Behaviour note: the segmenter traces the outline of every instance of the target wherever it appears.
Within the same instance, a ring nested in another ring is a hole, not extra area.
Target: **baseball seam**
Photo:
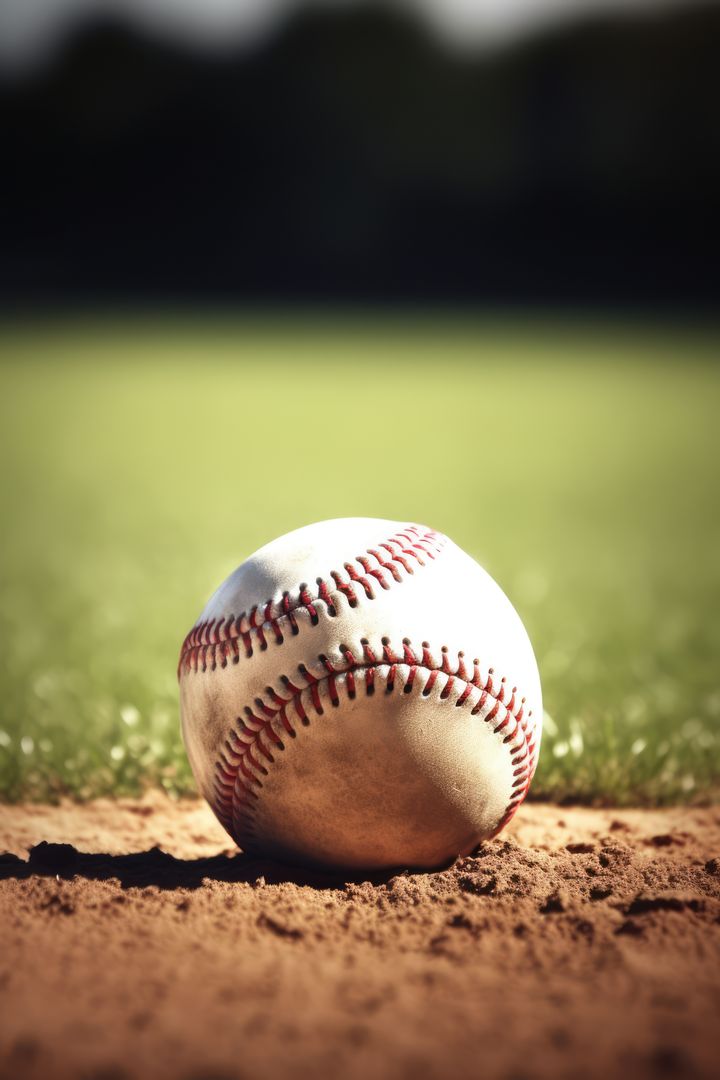
[[[241,643],[246,658],[252,657],[255,649],[267,650],[269,639],[281,646],[286,632],[299,634],[298,616],[308,616],[312,625],[318,623],[317,602],[324,603],[328,616],[333,617],[337,614],[332,595],[342,594],[353,609],[359,602],[358,593],[361,589],[366,599],[374,600],[377,584],[385,591],[414,573],[414,564],[425,566],[424,557],[434,560],[447,542],[447,537],[432,530],[409,524],[401,531],[343,564],[345,575],[336,569],[317,579],[315,589],[303,581],[294,594],[287,590],[279,600],[271,598],[236,616],[230,614],[197,623],[187,635],[182,645],[178,667],[178,679],[183,673],[215,671],[217,667],[239,662]]]
[[[283,675],[280,680],[290,695],[284,698],[269,686],[264,698],[255,698],[254,707],[246,706],[227,737],[215,767],[213,808],[220,821],[244,849],[251,851],[254,845],[254,816],[264,779],[275,760],[274,753],[285,751],[284,739],[298,736],[292,721],[306,727],[311,723],[309,714],[324,715],[323,697],[332,709],[339,707],[341,688],[350,700],[357,696],[359,682],[364,685],[366,696],[373,696],[377,683],[384,683],[386,694],[400,688],[406,693],[416,692],[427,699],[434,690],[441,701],[454,702],[454,707],[471,707],[471,715],[479,716],[508,747],[513,771],[510,798],[496,831],[505,826],[526,796],[536,765],[535,727],[531,710],[525,711],[525,698],[519,698],[516,686],[509,689],[505,678],[498,679],[491,667],[483,679],[478,660],[474,660],[472,674],[468,671],[463,652],[457,653],[457,664],[450,664],[447,647],[441,649],[441,660],[432,654],[428,642],[423,642],[421,656],[416,653],[409,640],[404,638],[402,655],[393,650],[387,637],[382,639],[382,657],[378,657],[366,638],[361,640],[363,659],[356,658],[348,647],[340,646],[342,660],[339,667],[321,653],[317,659],[325,674],[316,676],[301,663],[295,683]]]

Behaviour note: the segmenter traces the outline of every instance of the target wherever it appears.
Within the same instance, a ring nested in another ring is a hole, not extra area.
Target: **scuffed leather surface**
[[[383,665],[373,697],[366,697],[361,671],[356,672],[357,696],[350,701],[342,676],[337,679],[338,706],[329,701],[327,680],[317,684],[324,714],[308,710],[308,727],[296,723],[297,737],[289,739],[278,722],[272,726],[283,737],[283,753],[273,752],[273,763],[255,754],[265,771],[252,770],[256,778],[252,835],[235,839],[287,859],[350,866],[435,866],[471,848],[498,829],[513,793],[513,754],[505,739],[507,728],[497,734],[486,721],[493,699],[475,716],[470,715],[479,690],[460,707],[455,705],[466,683],[456,679],[447,698],[440,697],[449,677],[441,673],[428,698],[422,695],[428,672],[419,672],[411,693],[403,693],[408,668],[399,668],[394,691],[386,693]],[[359,660],[367,646],[381,659],[384,648],[401,657],[406,640],[418,656],[425,642],[438,667],[444,646],[450,671],[457,671],[459,652],[468,668],[476,658],[484,674],[492,668],[495,689],[503,678],[506,703],[514,686],[538,748],[542,712],[540,682],[532,648],[519,616],[498,586],[478,564],[449,540],[442,551],[385,588],[375,587],[373,600],[356,588],[357,606],[351,607],[342,591],[333,591],[334,618],[323,601],[315,601],[317,626],[304,608],[296,612],[297,633],[284,632],[281,645],[268,633],[266,647],[216,670],[180,671],[182,730],[193,770],[204,797],[216,808],[216,768],[231,730],[236,730],[248,706],[290,696],[283,675],[296,686],[305,686],[301,665],[319,681],[327,678],[326,660],[339,669],[347,667],[346,651]],[[370,519],[345,519],[308,526],[266,545],[241,565],[214,594],[198,620],[229,618],[322,578],[406,528],[403,523]]]

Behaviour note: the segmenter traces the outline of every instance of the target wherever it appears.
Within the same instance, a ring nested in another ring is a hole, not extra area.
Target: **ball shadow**
[[[70,844],[50,843],[43,841],[30,849],[27,861],[12,854],[0,854],[0,880],[14,879],[21,880],[36,876],[70,880],[77,877],[96,881],[117,880],[123,888],[141,888],[153,886],[163,890],[198,889],[207,881],[261,885],[287,883],[312,886],[317,889],[339,889],[349,883],[367,881],[377,885],[386,882],[401,871],[362,872],[322,870],[279,863],[239,852],[232,855],[221,854],[197,859],[179,859],[157,847],[144,851],[120,855],[82,852]]]

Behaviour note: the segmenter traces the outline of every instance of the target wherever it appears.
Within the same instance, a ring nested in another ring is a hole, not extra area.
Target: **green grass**
[[[439,322],[318,323],[296,322],[61,323],[36,330],[17,326],[0,331],[0,548],[0,792],[8,799],[131,793],[158,783],[174,794],[193,789],[179,734],[175,669],[179,644],[213,588],[256,546],[300,524],[327,517],[365,515],[424,521],[448,533],[486,566],[518,606],[536,646],[548,715],[535,795],[630,802],[694,799],[717,793],[720,774],[720,535],[718,427],[720,392],[717,338],[608,327]]]

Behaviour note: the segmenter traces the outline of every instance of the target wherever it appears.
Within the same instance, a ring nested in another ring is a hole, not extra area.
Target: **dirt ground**
[[[238,854],[203,803],[150,797],[140,801],[102,801],[89,805],[0,807],[0,899],[0,1077],[33,1078],[228,1080],[320,1076],[355,1078],[477,1076],[515,1080],[551,1077],[716,1077],[720,1036],[720,808],[655,811],[609,811],[526,804],[506,834],[441,873],[392,875],[354,882],[303,874]]]

